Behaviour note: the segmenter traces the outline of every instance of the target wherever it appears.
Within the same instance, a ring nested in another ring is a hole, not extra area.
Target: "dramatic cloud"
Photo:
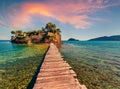
[[[96,19],[91,19],[91,16],[90,18],[89,14],[94,13],[102,9],[104,9],[111,6],[115,6],[120,5],[119,2],[119,0],[115,0],[117,1],[115,3],[114,0],[62,0],[64,1],[60,0],[45,0],[41,2],[25,2],[21,4],[17,6],[16,4],[14,7],[14,8],[17,8],[10,11],[13,13],[8,13],[9,16],[7,17],[9,18],[11,22],[10,24],[14,27],[25,26],[27,27],[32,26],[32,22],[31,19],[36,15],[44,16],[45,17],[54,19],[62,23],[68,23],[72,25],[77,28],[85,28],[90,27],[93,23],[92,24],[91,20],[96,20],[97,18]],[[17,7],[19,6],[19,8]],[[98,16],[98,20],[99,18]]]

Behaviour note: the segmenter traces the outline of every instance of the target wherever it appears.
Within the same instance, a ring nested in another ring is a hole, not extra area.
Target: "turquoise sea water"
[[[107,42],[103,41],[88,41],[72,42],[64,41],[62,47],[62,51],[61,49],[62,54],[67,62],[71,65],[76,73],[77,73],[80,83],[85,84],[88,88],[89,89],[120,89],[120,42],[115,42],[117,41],[111,42],[112,41]],[[0,41],[0,89],[26,89],[27,85],[30,81],[36,70],[38,65],[39,65],[43,55],[45,52],[47,47],[36,46],[18,45],[12,44],[8,41]]]
[[[8,41],[1,41],[0,44],[0,64],[5,64],[7,62],[13,62],[19,59],[30,57],[36,56],[41,53],[38,53],[39,50],[34,49],[37,47],[34,46],[30,47],[32,46],[24,45],[20,45],[12,44]]]
[[[48,45],[47,44],[35,45],[30,45],[32,46],[26,45],[20,45],[12,44],[8,41],[0,41],[0,89],[25,89],[27,88],[29,83],[31,82],[32,78],[36,71],[38,66],[39,66],[43,57],[43,56],[45,53],[48,47]]]
[[[65,41],[63,43],[62,50],[62,54],[64,57],[73,68],[76,73],[77,73],[79,81],[84,84],[89,88],[87,89],[120,89],[120,41],[75,41],[71,42]]]

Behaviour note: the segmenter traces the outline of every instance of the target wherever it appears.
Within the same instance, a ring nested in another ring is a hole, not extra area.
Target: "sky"
[[[62,33],[61,32],[62,38],[62,40],[66,40],[70,38],[75,38],[81,40],[87,40],[89,39],[98,37],[103,36],[120,35],[120,0],[0,0],[0,40],[9,40],[11,36],[11,33],[9,33],[13,30],[18,30],[20,29],[24,31],[35,30],[41,29],[41,28],[45,26],[46,23],[51,22],[55,23],[57,27],[61,29]]]

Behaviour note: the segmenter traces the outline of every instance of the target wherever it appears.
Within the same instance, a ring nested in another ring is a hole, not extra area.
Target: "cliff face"
[[[11,38],[11,42],[13,43],[20,44],[30,44],[28,43],[32,44],[30,43],[36,43],[34,44],[39,43],[44,43],[45,42],[44,39],[46,34],[44,33],[45,34],[42,33],[37,35],[26,36],[22,38],[17,37]]]
[[[62,47],[61,46],[61,35],[60,34],[56,34],[56,38],[55,43],[58,48]]]
[[[33,35],[30,37],[31,41],[31,43],[43,43],[44,42],[43,38],[44,40],[45,35],[38,34],[40,35]]]

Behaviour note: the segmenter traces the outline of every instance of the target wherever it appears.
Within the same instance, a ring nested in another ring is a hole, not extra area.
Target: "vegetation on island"
[[[21,30],[19,30],[11,31],[12,36],[11,37],[11,41],[12,43],[21,44],[29,44],[36,43],[34,44],[38,43],[36,44],[41,43],[51,43],[52,42],[57,44],[61,44],[61,35],[60,34],[61,30],[59,28],[58,29],[54,23],[49,22],[49,24],[48,22],[44,28],[43,26],[40,30],[36,30],[25,32],[24,32]]]

